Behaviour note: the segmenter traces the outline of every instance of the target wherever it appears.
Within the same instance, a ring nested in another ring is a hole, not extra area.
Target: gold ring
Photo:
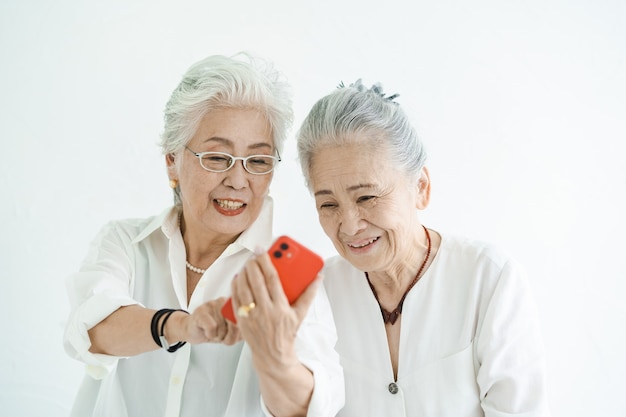
[[[237,310],[237,316],[240,317],[248,317],[250,311],[253,310],[256,306],[255,302],[251,302],[250,304],[244,305],[239,306]]]

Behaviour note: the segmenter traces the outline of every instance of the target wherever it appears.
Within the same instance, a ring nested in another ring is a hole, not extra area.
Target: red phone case
[[[287,236],[280,236],[274,242],[268,251],[271,260],[278,273],[284,291],[290,304],[296,301],[301,294],[316,277],[323,266],[323,259],[318,255],[298,242]],[[230,297],[223,306],[221,310],[223,316],[236,324],[236,319],[232,305],[232,300]]]

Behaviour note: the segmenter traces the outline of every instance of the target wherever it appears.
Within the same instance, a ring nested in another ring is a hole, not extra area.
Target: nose
[[[357,208],[349,208],[341,211],[340,218],[340,232],[348,236],[353,236],[357,234],[361,231],[366,227],[366,223],[364,219],[362,219],[360,212]]]
[[[234,165],[227,171],[225,173],[224,184],[234,189],[240,189],[245,188],[248,184],[248,173],[245,169],[243,165],[243,160],[236,160]]]

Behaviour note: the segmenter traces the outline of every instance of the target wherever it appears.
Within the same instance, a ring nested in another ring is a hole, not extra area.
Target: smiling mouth
[[[370,245],[375,242],[380,238],[378,236],[367,241],[357,244],[352,244],[348,243],[347,246],[358,249],[363,248]]]
[[[216,199],[215,201],[222,209],[227,210],[236,210],[242,208],[245,204],[245,203],[237,201]]]

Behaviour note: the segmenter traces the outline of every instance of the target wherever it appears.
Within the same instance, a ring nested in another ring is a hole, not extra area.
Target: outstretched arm
[[[120,308],[88,331],[91,342],[90,352],[106,354],[114,356],[132,356],[160,348],[155,342],[151,333],[151,323],[156,311],[137,305],[128,305]],[[203,343],[223,343],[229,345],[233,344],[241,339],[237,326],[227,321],[221,316],[220,309],[224,302],[224,297],[202,304],[191,315],[181,311],[175,311],[167,320],[164,329],[164,335],[171,346],[181,340],[192,344]],[[163,318],[157,323],[160,330]]]

